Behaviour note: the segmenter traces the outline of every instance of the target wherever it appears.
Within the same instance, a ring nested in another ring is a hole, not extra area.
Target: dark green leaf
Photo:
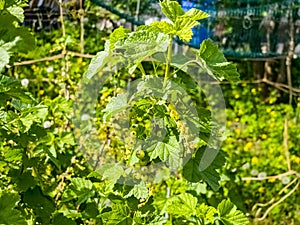
[[[57,214],[53,217],[53,225],[76,225],[76,222],[71,219],[70,219],[66,217],[61,213]]]
[[[42,224],[49,224],[50,222],[50,216],[55,210],[55,205],[53,201],[50,197],[46,196],[42,193],[40,188],[36,186],[34,189],[29,189],[24,193],[23,198],[24,203],[28,205],[29,207],[33,209],[34,214],[38,220],[40,220]]]
[[[222,152],[215,152],[218,150],[210,149],[206,149],[208,155],[210,154],[209,152],[211,151],[211,154],[216,156],[215,157],[213,161],[212,161],[210,165],[203,170],[202,170],[200,166],[200,162],[204,159],[203,156],[205,151],[205,147],[201,147],[203,148],[198,149],[195,155],[195,157],[193,157],[185,164],[183,170],[183,175],[188,181],[193,182],[198,182],[201,180],[205,180],[214,190],[218,190],[219,186],[220,174],[215,170],[221,168],[225,163],[225,157],[224,157]]]
[[[0,224],[9,225],[27,225],[27,223],[25,219],[21,214],[21,212],[16,209],[15,208],[20,200],[19,196],[17,194],[3,192],[1,193],[0,194]]]

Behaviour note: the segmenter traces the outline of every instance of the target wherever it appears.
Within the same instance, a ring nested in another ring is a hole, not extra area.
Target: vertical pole
[[[289,12],[289,23],[290,27],[289,34],[290,38],[289,47],[288,53],[286,58],[287,74],[287,80],[289,88],[289,104],[293,103],[292,102],[292,95],[293,95],[292,91],[292,87],[291,68],[291,62],[293,58],[294,52],[294,44],[295,46],[294,39],[294,31],[293,12],[293,3],[294,2],[290,1]]]
[[[79,11],[80,19],[80,53],[83,54],[84,54],[84,13],[83,4],[83,0],[80,0],[80,7]]]
[[[135,20],[138,21],[139,19],[140,3],[140,0],[137,0],[136,12],[135,16]]]

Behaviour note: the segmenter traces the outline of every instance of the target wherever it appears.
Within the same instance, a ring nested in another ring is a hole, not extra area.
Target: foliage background
[[[10,65],[16,64],[3,72],[9,76],[2,76],[0,83],[0,116],[1,120],[0,137],[0,169],[1,173],[0,222],[6,224],[102,224],[102,218],[115,217],[121,221],[109,221],[105,224],[130,224],[128,215],[136,213],[136,207],[144,202],[138,202],[134,197],[122,198],[129,192],[120,188],[112,191],[104,180],[96,176],[88,176],[92,170],[76,147],[71,119],[72,105],[78,83],[87,69],[90,55],[75,55],[71,52],[80,52],[80,14],[75,14],[64,21],[65,35],[62,35],[62,28],[48,32],[38,32],[30,31],[36,39],[36,48],[31,47],[23,53],[19,47],[6,49],[10,54]],[[244,81],[236,85],[224,84],[223,90],[227,105],[227,137],[222,148],[227,154],[227,162],[222,171],[221,189],[215,193],[204,183],[190,186],[181,179],[170,180],[155,187],[151,192],[159,193],[167,186],[174,190],[173,194],[196,193],[201,201],[216,207],[221,200],[227,197],[251,219],[251,224],[300,224],[299,194],[298,190],[274,208],[263,221],[256,221],[267,210],[267,206],[259,213],[252,207],[256,204],[269,202],[275,195],[277,201],[298,184],[298,180],[280,194],[280,190],[296,178],[300,179],[298,173],[288,175],[277,178],[267,178],[260,181],[252,180],[246,177],[256,177],[263,178],[291,171],[299,171],[300,160],[299,141],[299,99],[294,96],[292,105],[286,103],[286,95],[275,89],[251,82],[252,76],[251,70],[246,70],[247,63],[240,61],[240,72]],[[86,8],[88,21],[84,23],[84,51],[93,54],[104,48],[104,43],[113,27],[98,28],[103,15],[114,20],[118,19],[87,3]],[[109,96],[113,96],[113,87],[107,86],[101,94],[100,104],[107,104]],[[21,61],[41,58],[64,53],[69,51],[56,59],[25,64]],[[108,199],[113,199],[115,205],[110,212],[103,206]],[[288,145],[291,169],[288,167],[285,152]],[[145,204],[143,209],[147,210],[152,204]],[[262,94],[267,87],[268,96]],[[152,215],[151,221],[156,221],[155,215]],[[30,40],[28,35],[24,40]],[[16,37],[21,34],[16,32]]]

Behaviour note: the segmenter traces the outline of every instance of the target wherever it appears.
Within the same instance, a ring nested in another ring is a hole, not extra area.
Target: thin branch
[[[291,91],[300,93],[300,89],[296,88],[294,88],[285,84],[281,83],[273,82],[269,80],[265,79],[262,79],[261,82],[263,82],[275,87],[279,89],[282,88],[288,89],[283,91],[288,92],[288,90],[293,90]]]
[[[34,64],[39,62],[48,61],[52,61],[58,59],[64,58],[65,55],[62,53],[60,53],[60,54],[48,57],[38,59],[34,60],[29,60],[21,62],[14,62],[13,66],[20,66]]]
[[[280,199],[269,207],[266,211],[262,217],[258,218],[259,221],[261,221],[265,219],[272,209],[278,205],[286,199],[291,195],[298,189],[300,182],[298,181],[294,188],[291,190],[285,195]],[[299,178],[295,178],[296,181]]]
[[[290,170],[290,171],[280,174],[272,176],[260,177],[243,177],[242,180],[245,181],[250,180],[251,182],[251,180],[255,181],[259,181],[271,179],[282,179],[280,178],[285,177],[289,175],[296,175],[299,179],[300,177],[300,173],[296,172],[297,171]]]
[[[63,15],[64,17],[63,13],[62,2],[62,0],[59,0],[59,4],[60,14],[60,20],[62,28],[62,34],[64,38],[66,35],[65,27],[64,24],[64,20]]]
[[[66,53],[61,53],[57,55],[47,57],[33,60],[29,60],[21,62],[14,62],[13,66],[20,66],[34,64],[40,62],[47,61],[51,61],[64,58],[66,54],[67,54],[74,57],[74,56],[79,57],[86,58],[90,58],[90,59],[94,57],[94,55],[88,54],[83,54],[75,52],[69,51],[64,52]]]
[[[289,91],[283,88],[282,85],[284,85],[284,84],[273,82],[267,79],[268,78],[263,78],[261,81],[261,83],[265,83],[278,89],[284,92],[289,93]]]
[[[67,53],[71,55],[71,56],[75,56],[83,58],[88,58],[92,59],[95,55],[88,54],[84,54],[75,52],[68,51]]]
[[[260,215],[259,214],[263,206],[264,207],[265,207],[271,204],[275,201],[275,197],[273,197],[269,202],[265,203],[257,203],[252,207],[252,211],[254,211],[258,206],[260,207],[262,207],[258,209],[256,215]],[[294,179],[294,180],[290,182],[284,187],[283,187],[277,195],[278,196],[279,196],[283,193],[292,185],[297,181],[297,178]]]
[[[295,46],[294,39],[294,27],[293,16],[293,12],[292,7],[293,9],[293,4],[291,1],[289,9],[289,23],[290,27],[289,34],[290,38],[288,54],[286,58],[287,76],[287,80],[289,88],[289,104],[293,103],[292,102],[292,86],[291,69],[291,62],[293,58],[294,52],[294,44]]]
[[[83,4],[83,0],[81,0],[79,1],[80,5],[80,10],[78,11],[80,16],[80,53],[83,54],[84,54],[84,16],[85,12],[84,14]]]
[[[296,178],[290,182],[283,188],[282,187],[281,191],[277,194],[280,195],[283,193],[291,186],[299,179]]]

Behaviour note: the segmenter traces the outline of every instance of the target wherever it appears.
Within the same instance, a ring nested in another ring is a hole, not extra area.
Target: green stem
[[[142,73],[142,76],[145,77],[146,75],[146,73],[141,63],[140,64],[139,62],[138,67]]]
[[[156,77],[158,76],[156,66],[154,62],[154,60],[151,56],[152,67],[153,66],[154,73]]]
[[[174,75],[177,73],[177,72],[181,70],[186,66],[192,63],[197,63],[197,60],[191,60],[183,64],[171,74]]]
[[[167,56],[166,61],[166,67],[164,79],[163,88],[167,87],[166,86],[169,74],[170,65],[169,64],[171,60],[172,48],[172,44],[173,40],[171,36],[170,38],[170,42],[168,48]]]

